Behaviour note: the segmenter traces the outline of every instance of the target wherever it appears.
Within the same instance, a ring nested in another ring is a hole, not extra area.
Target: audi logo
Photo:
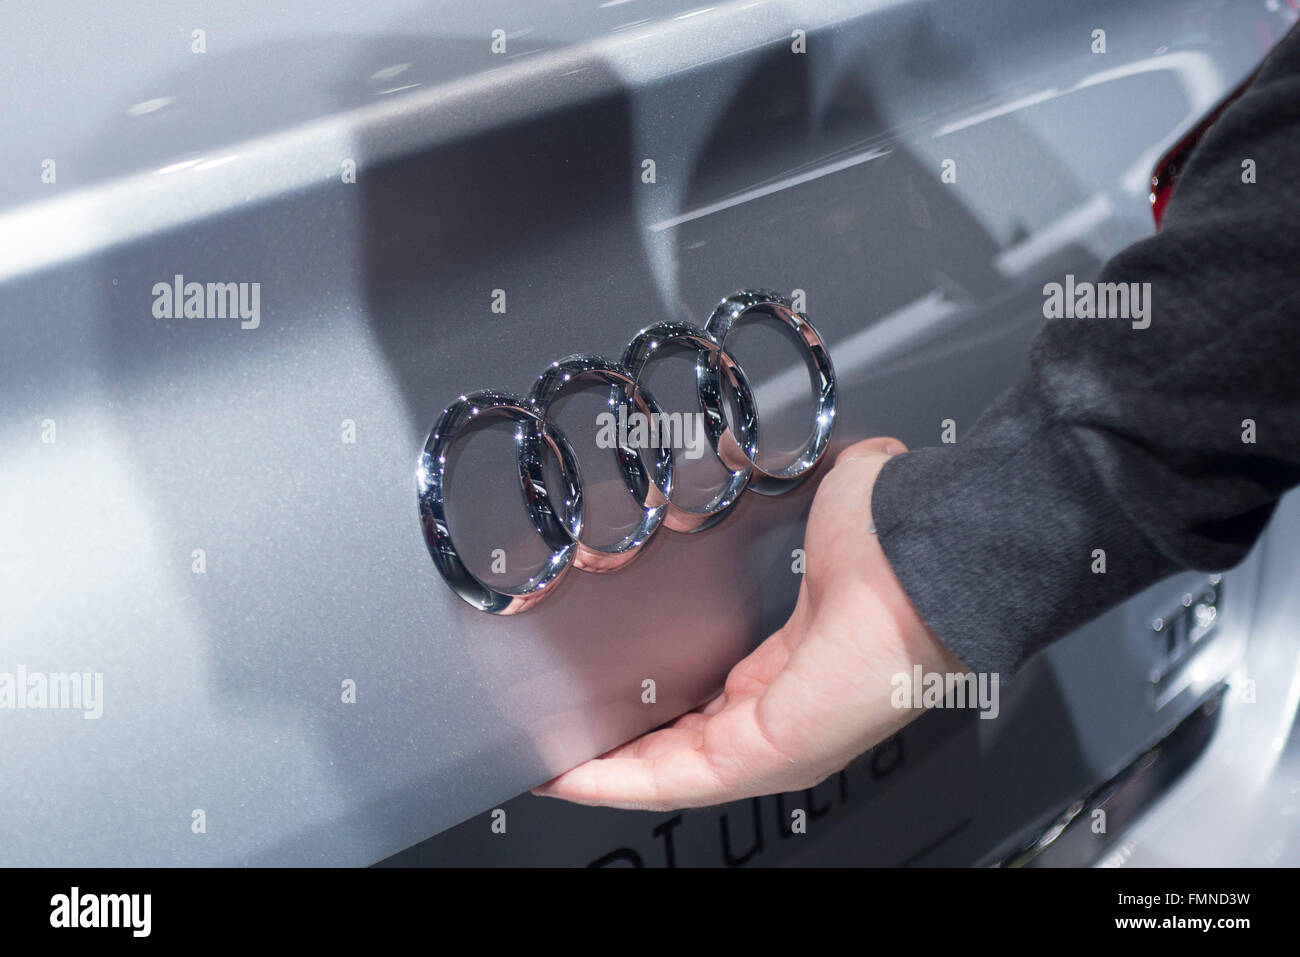
[[[450,587],[465,601],[484,612],[505,615],[523,612],[548,595],[571,568],[598,573],[621,568],[633,559],[661,526],[683,534],[703,530],[718,522],[736,505],[746,488],[768,496],[790,491],[814,470],[829,446],[836,410],[835,374],[821,337],[806,317],[794,311],[788,299],[768,291],[741,291],[721,300],[702,329],[686,322],[664,321],[641,330],[628,344],[619,362],[595,355],[574,355],[552,363],[538,378],[528,396],[489,390],[462,395],[444,410],[427,438],[416,472],[421,525],[433,562]],[[729,473],[726,483],[704,507],[690,508],[673,503],[673,454],[671,448],[639,449],[623,443],[614,449],[626,486],[637,501],[642,516],[633,531],[611,546],[594,546],[583,542],[583,491],[577,457],[567,437],[547,418],[552,402],[578,381],[606,382],[611,388],[610,404],[657,420],[662,410],[639,379],[649,359],[667,344],[696,350],[696,382],[707,442]],[[446,516],[446,454],[466,425],[484,415],[515,420],[518,475],[525,509],[551,555],[538,572],[522,585],[506,591],[484,583],[468,569],[453,541]],[[757,465],[758,419],[753,393],[744,372],[724,346],[731,329],[753,316],[772,317],[792,329],[809,354],[816,387],[816,413],[811,436],[787,467],[771,472]],[[543,448],[558,463],[561,487],[558,503],[543,478]],[[724,411],[723,379],[732,403],[734,430]]]

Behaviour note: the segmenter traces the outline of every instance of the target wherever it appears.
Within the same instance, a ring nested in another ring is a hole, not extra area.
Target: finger
[[[612,750],[597,760],[605,760],[617,758],[650,758],[666,751],[681,748],[691,749],[699,747],[702,742],[702,734],[699,727],[678,727],[673,725],[650,732]]]
[[[700,730],[707,722],[710,716],[701,709],[684,714],[668,724],[667,728],[691,730]],[[712,707],[714,703],[712,700],[706,707]]]
[[[596,761],[620,758],[649,758],[675,748],[699,748],[702,743],[702,730],[710,717],[699,710],[683,714],[666,726],[615,747],[591,760]],[[541,795],[544,785],[531,789],[532,793]],[[708,707],[721,702],[721,695],[709,703]]]
[[[901,440],[891,437],[875,437],[854,443],[840,451],[835,460],[835,465],[852,459],[880,455],[894,455],[901,454],[907,451],[907,447]]]
[[[785,629],[779,629],[733,667],[729,673],[725,685],[725,694],[731,696],[753,694],[761,691],[787,665],[792,649]]]
[[[715,714],[724,709],[727,704],[727,696],[725,690],[708,702],[689,714],[695,714],[706,718]]]
[[[532,790],[538,796],[558,798],[580,804],[605,806],[633,810],[663,810],[685,807],[698,807],[721,802],[725,792],[703,751],[692,749],[676,749],[648,758],[622,757],[589,761]]]
[[[758,720],[758,696],[748,696],[710,719],[705,727],[693,734],[688,746],[671,748],[647,757],[623,756],[589,761],[536,788],[534,794],[564,799],[577,803],[629,809],[658,810],[707,806],[752,796],[805,786],[793,759],[779,748],[769,731],[765,731]],[[674,739],[685,744],[688,738]]]

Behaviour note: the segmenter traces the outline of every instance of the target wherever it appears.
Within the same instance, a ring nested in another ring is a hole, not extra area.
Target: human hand
[[[896,439],[874,438],[844,448],[822,480],[811,507],[804,543],[806,566],[795,609],[787,622],[730,671],[722,694],[699,709],[565,773],[532,792],[584,804],[646,810],[707,806],[764,794],[797,790],[815,785],[919,715],[920,709],[900,709],[891,704],[891,678],[920,664],[925,672],[958,673],[969,670],[931,633],[905,595],[872,530],[871,491],[884,462],[907,449]]]

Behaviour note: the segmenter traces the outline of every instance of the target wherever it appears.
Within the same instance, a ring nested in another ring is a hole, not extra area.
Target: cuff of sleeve
[[[965,443],[907,453],[888,461],[874,485],[872,511],[880,543],[902,587],[923,619],[945,645],[975,671],[1011,674],[1036,651],[1179,568],[1148,541],[1113,500],[1063,423],[1034,423],[1035,406],[1010,394],[1002,401]]]

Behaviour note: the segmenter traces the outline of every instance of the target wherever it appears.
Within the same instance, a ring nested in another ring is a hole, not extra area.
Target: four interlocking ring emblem
[[[678,532],[695,532],[715,524],[733,508],[746,488],[769,496],[789,491],[814,470],[828,447],[837,407],[833,366],[818,332],[783,296],[765,291],[741,291],[720,301],[703,329],[681,322],[666,321],[641,330],[628,344],[619,363],[595,355],[575,355],[555,362],[537,379],[529,396],[487,390],[464,395],[443,411],[426,442],[417,471],[420,516],[427,544],[437,569],[456,593],[477,609],[502,615],[523,612],[549,593],[571,567],[593,572],[611,571],[630,562],[661,525]],[[624,444],[614,450],[627,487],[643,513],[634,530],[617,543],[600,547],[583,543],[583,492],[577,457],[568,439],[547,417],[552,402],[578,380],[605,382],[611,386],[611,406],[622,405],[627,414],[659,415],[660,407],[638,379],[650,358],[666,344],[696,349],[696,382],[707,441],[730,474],[725,484],[705,507],[690,508],[674,504],[673,454],[669,447],[641,450]],[[464,426],[482,415],[515,419],[518,474],[524,502],[534,528],[550,551],[549,559],[531,579],[512,590],[495,589],[469,571],[452,540],[445,510],[447,451]],[[738,323],[755,314],[775,318],[792,330],[808,351],[816,387],[816,414],[811,436],[786,468],[769,472],[757,464],[758,418],[752,390],[743,371],[725,347],[728,334]],[[543,446],[557,460],[562,486],[558,504],[543,478]],[[731,398],[735,432],[724,411],[723,378]]]

